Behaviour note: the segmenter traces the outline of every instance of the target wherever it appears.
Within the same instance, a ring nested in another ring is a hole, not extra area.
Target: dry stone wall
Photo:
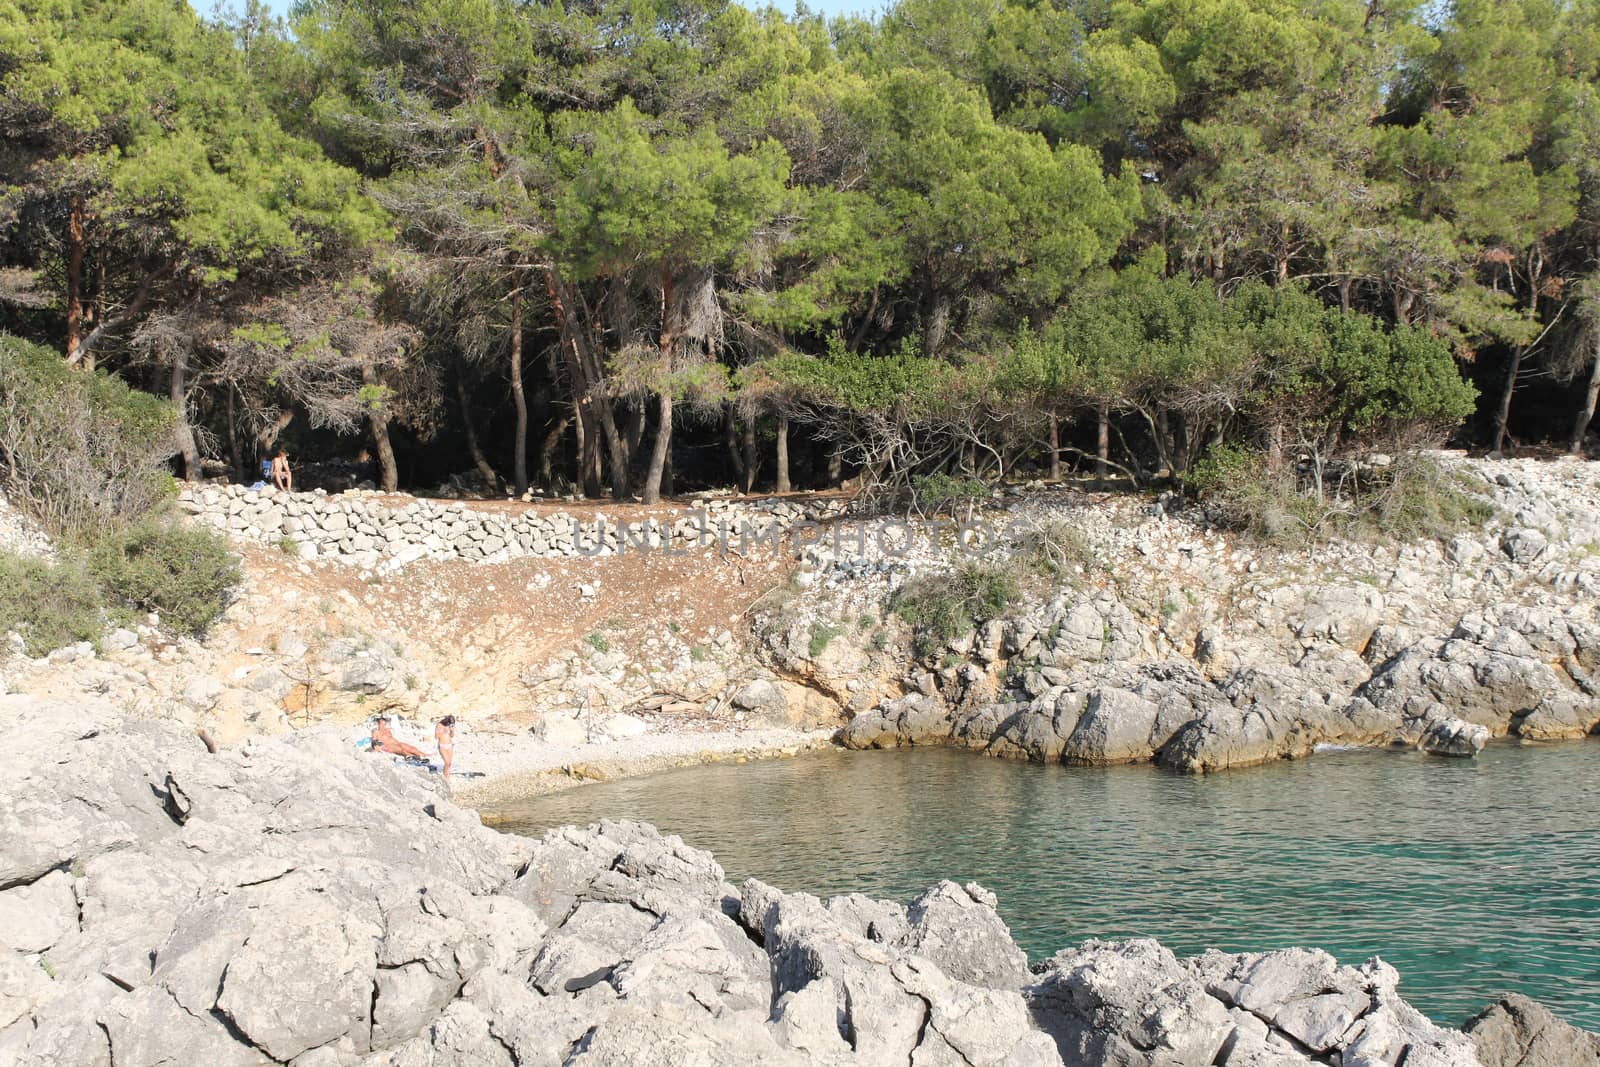
[[[736,549],[781,543],[794,529],[842,516],[846,503],[836,500],[799,503],[778,499],[723,500],[709,497],[637,522],[619,523],[597,513],[588,518],[563,511],[544,513],[532,508],[519,513],[476,508],[462,502],[409,499],[357,491],[334,495],[257,490],[230,484],[186,488],[180,499],[187,511],[236,539],[277,546],[304,559],[326,559],[370,570],[393,570],[419,560],[501,561],[525,557],[557,558],[619,555],[631,552],[685,552],[726,546]]]

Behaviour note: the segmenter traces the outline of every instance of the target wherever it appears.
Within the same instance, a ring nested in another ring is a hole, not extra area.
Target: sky
[[[887,0],[807,0],[807,5],[811,10],[828,15],[851,14],[873,15],[879,13],[887,4]],[[293,0],[266,0],[266,6],[279,15],[286,14]],[[772,0],[776,7],[792,11],[792,0]],[[191,0],[195,7],[203,11],[212,6],[205,0]],[[747,6],[761,6],[750,0]]]

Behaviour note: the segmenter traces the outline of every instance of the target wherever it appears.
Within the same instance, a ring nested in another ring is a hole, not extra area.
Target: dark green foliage
[[[1275,473],[1308,451],[1318,469],[1375,446],[1393,454],[1455,430],[1476,399],[1455,364],[1475,360],[1506,392],[1546,371],[1584,397],[1595,345],[1594,252],[1600,230],[1600,20],[1595,4],[1563,0],[1326,0],[897,0],[873,20],[757,11],[723,0],[595,0],[578,5],[446,0],[305,0],[290,27],[255,4],[210,19],[164,0],[11,0],[0,23],[1,218],[0,299],[7,323],[174,398],[186,476],[292,411],[294,429],[383,436],[387,420],[460,441],[491,485],[498,465],[526,483],[528,442],[566,430],[585,442],[545,478],[595,492],[659,494],[667,471],[699,481],[711,422],[793,428],[801,480],[820,470],[903,492],[924,477],[1003,479],[1016,467],[1096,447],[1096,465],[1141,482],[1162,470],[1176,479],[1215,442],[1257,449]],[[514,381],[515,432],[473,396]],[[1561,429],[1580,448],[1593,401]],[[103,512],[116,486],[72,497]],[[668,466],[673,431],[697,435]],[[93,515],[56,515],[52,524],[88,528]]]
[[[962,514],[991,496],[991,487],[981,479],[956,477],[941,472],[916,477],[911,484],[916,506],[930,515],[945,512],[953,514]]]
[[[831,642],[843,632],[842,628],[832,623],[817,621],[811,625],[808,644],[808,654],[813,659],[819,657],[826,649]]]
[[[221,534],[208,528],[188,525],[172,517],[148,516],[128,528],[109,530],[88,549],[88,566],[107,603],[119,614],[157,612],[166,627],[178,633],[201,635],[222,612],[241,576],[238,564]]]

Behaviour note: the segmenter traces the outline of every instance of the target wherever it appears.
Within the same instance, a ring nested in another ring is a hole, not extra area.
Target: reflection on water
[[[820,895],[856,891],[903,901],[940,878],[979,882],[999,893],[1001,913],[1024,948],[1036,959],[1089,937],[1156,936],[1182,956],[1213,946],[1232,952],[1300,945],[1325,947],[1346,963],[1379,954],[1401,970],[1403,994],[1439,1021],[1456,1025],[1503,991],[1522,991],[1590,1030],[1600,1024],[1600,742],[1542,748],[1493,747],[1474,762],[1384,752],[1348,752],[1209,777],[1182,776],[1146,766],[1094,770],[1022,764],[938,749],[816,754],[780,762],[700,767],[573,790],[508,809],[506,829],[525,833],[607,817],[643,819],[715,853],[735,882],[749,876]]]

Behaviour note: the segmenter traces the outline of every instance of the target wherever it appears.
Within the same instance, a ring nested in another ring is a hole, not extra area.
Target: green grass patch
[[[808,646],[808,651],[810,658],[815,659],[823,653],[831,642],[843,632],[843,628],[827,622],[818,621],[811,624]]]

